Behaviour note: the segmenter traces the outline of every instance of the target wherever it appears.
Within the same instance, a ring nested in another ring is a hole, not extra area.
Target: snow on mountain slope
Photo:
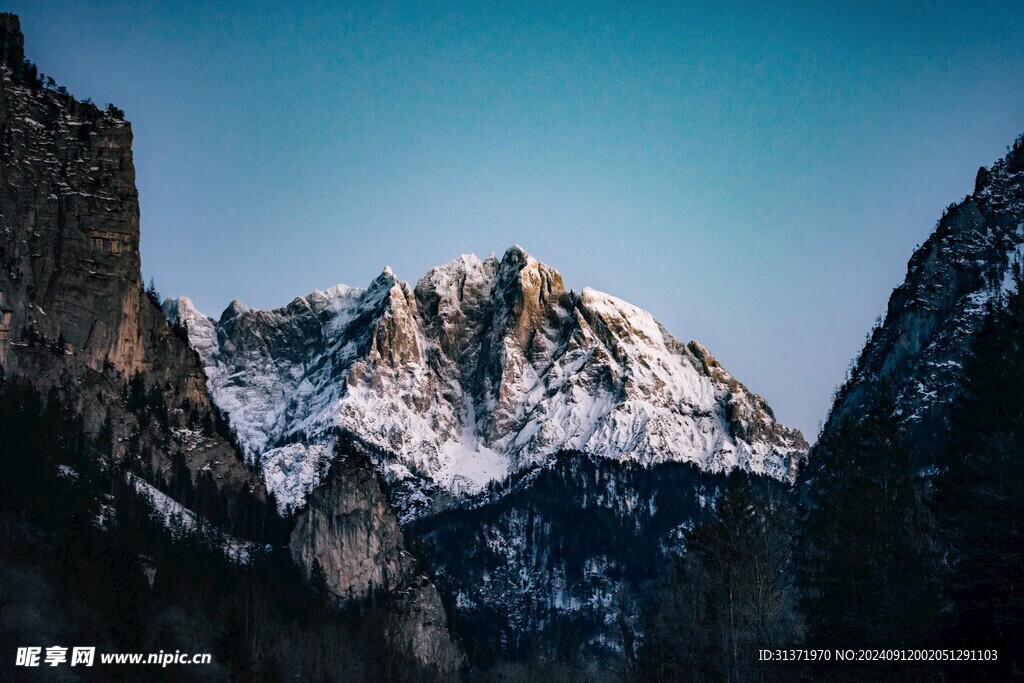
[[[476,493],[492,481],[535,464],[566,448],[641,462],[688,461],[714,473],[737,468],[789,480],[808,447],[799,432],[778,424],[767,404],[740,384],[699,343],[680,344],[649,313],[596,290],[567,291],[557,272],[514,246],[500,260],[466,255],[430,271],[413,289],[387,269],[364,291],[342,286],[296,299],[286,307],[272,311],[250,310],[234,301],[217,322],[202,315],[184,298],[164,304],[170,320],[185,326],[193,346],[202,357],[214,399],[229,418],[248,457],[260,459],[267,483],[286,510],[299,506],[324,473],[332,442],[345,429],[389,455],[379,465],[391,480],[413,477],[429,481],[455,494]]]
[[[242,565],[250,564],[254,555],[269,552],[272,547],[238,539],[225,533],[190,509],[181,504],[151,484],[131,473],[125,473],[125,481],[149,503],[153,514],[176,540],[191,535],[223,553],[229,560]]]

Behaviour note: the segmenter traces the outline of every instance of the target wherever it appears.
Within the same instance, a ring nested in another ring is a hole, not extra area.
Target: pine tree
[[[146,294],[152,303],[158,307],[159,307],[161,303],[160,299],[160,295],[158,291],[155,286],[155,282],[152,277],[146,290]]]
[[[799,544],[800,584],[803,590],[803,607],[809,623],[809,640],[815,645],[896,647],[926,644],[938,610],[938,589],[935,579],[931,522],[923,502],[921,484],[915,472],[911,452],[902,445],[900,424],[891,389],[883,380],[861,422],[846,421],[815,449],[819,464],[804,474],[802,514]]]
[[[944,590],[952,605],[949,641],[977,647],[1000,647],[1000,655],[1010,659],[1018,674],[1024,667],[1024,501],[1024,281],[1018,264],[1015,275],[1015,287],[1004,300],[997,301],[973,345],[972,353],[964,368],[967,380],[953,415],[949,446],[941,455],[932,503],[949,559]]]
[[[687,534],[685,542],[686,553],[678,562],[673,575],[653,596],[655,606],[648,614],[647,639],[642,649],[639,667],[642,680],[747,680],[753,676],[754,648],[788,646],[799,640],[800,632],[789,565],[791,528],[791,499],[776,490],[755,491],[746,473],[733,472],[715,503],[714,509]]]

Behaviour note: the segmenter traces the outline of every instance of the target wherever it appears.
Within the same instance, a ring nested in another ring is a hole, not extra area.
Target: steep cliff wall
[[[964,360],[988,313],[987,303],[1012,285],[1011,269],[1024,257],[1024,146],[1019,138],[1007,156],[988,168],[979,169],[974,193],[949,206],[932,234],[910,259],[905,281],[893,291],[883,323],[875,329],[838,396],[823,431],[824,437],[833,432],[844,419],[863,415],[873,390],[884,377],[896,393],[908,439],[925,461],[944,444],[950,409],[963,385]]]
[[[203,511],[227,525],[254,532],[267,498],[262,481],[245,467],[234,447],[211,429],[219,418],[207,394],[201,368],[186,342],[174,335],[159,309],[142,288],[139,257],[139,211],[131,150],[132,130],[121,112],[110,106],[105,112],[39,80],[34,66],[25,61],[19,22],[13,15],[0,15],[0,206],[0,365],[6,375],[30,380],[39,390],[57,389],[65,401],[76,405],[92,434],[106,425],[111,429],[112,456],[167,489],[198,489],[201,477],[220,497]],[[126,386],[135,377],[138,390],[160,393],[162,424],[146,424],[127,406]],[[176,481],[185,475],[175,462],[183,463],[190,482]]]
[[[449,634],[447,616],[437,590],[425,574],[419,561],[406,550],[404,537],[367,452],[353,442],[344,439],[339,445],[339,454],[324,482],[310,497],[306,509],[298,515],[290,539],[291,554],[313,584],[320,584],[342,604],[373,597],[387,600],[392,604],[385,632],[396,651],[409,653],[418,665],[445,678],[457,676],[464,656]]]

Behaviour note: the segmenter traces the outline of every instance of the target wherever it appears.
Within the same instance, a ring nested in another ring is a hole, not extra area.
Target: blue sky
[[[761,3],[526,3],[128,2],[31,0],[4,4],[21,17],[28,56],[76,96],[119,105],[133,123],[142,223],[143,270],[165,295],[187,295],[212,316],[237,297],[252,306],[272,307],[339,282],[364,286],[387,264],[408,281],[463,252],[500,253],[515,242],[562,272],[569,287],[593,286],[648,309],[681,339],[701,339],[739,379],[768,399],[780,419],[814,437],[847,366],[904,273],[911,251],[928,236],[943,208],[971,191],[977,168],[1000,157],[1024,124],[1024,3]]]

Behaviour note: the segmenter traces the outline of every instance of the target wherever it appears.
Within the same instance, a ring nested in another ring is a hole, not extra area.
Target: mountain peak
[[[498,286],[505,289],[513,282],[518,283],[518,288],[532,289],[543,281],[545,291],[558,290],[558,294],[564,292],[561,275],[553,268],[539,261],[518,245],[514,245],[507,250],[498,264],[497,273]]]
[[[530,254],[523,249],[520,245],[516,244],[508,248],[501,259],[501,265],[512,267],[518,270],[529,264],[538,262]]]
[[[161,305],[161,308],[164,314],[173,325],[181,324],[184,319],[190,315],[198,313],[192,301],[187,296],[183,296],[176,298],[165,298]]]
[[[249,311],[249,307],[245,305],[242,301],[235,299],[224,310],[220,318],[220,323],[223,323],[235,318]]]
[[[374,290],[382,288],[389,289],[397,283],[397,279],[391,267],[386,265],[381,272],[371,283],[367,289],[370,290]]]

